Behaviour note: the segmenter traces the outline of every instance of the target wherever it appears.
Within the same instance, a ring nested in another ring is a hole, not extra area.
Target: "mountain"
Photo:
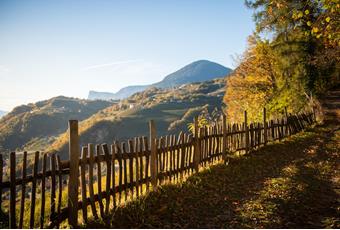
[[[232,70],[221,65],[216,63],[205,60],[201,60],[192,63],[171,74],[167,76],[161,81],[157,83],[151,85],[152,87],[163,88],[169,88],[179,86],[185,84],[196,82],[202,82],[229,75]]]
[[[17,107],[0,119],[0,150],[5,151],[12,151],[18,149],[22,149],[25,145],[25,150],[29,150],[31,149],[38,150],[41,144],[47,144],[53,141],[53,137],[67,130],[68,120],[73,119],[83,120],[114,103],[106,101],[96,101],[84,100],[59,96],[47,100],[20,106]]]
[[[187,124],[193,121],[193,117],[205,109],[212,111],[216,108],[221,108],[223,95],[225,90],[225,79],[221,78],[215,80],[198,83],[187,84],[177,88],[161,89],[153,87],[149,88],[142,92],[133,95],[126,99],[122,100],[120,104],[115,104],[100,111],[79,123],[79,130],[81,146],[90,143],[98,144],[103,143],[112,143],[113,140],[125,140],[137,136],[148,136],[148,121],[152,119],[155,121],[158,136],[177,133],[181,130],[187,130]],[[61,153],[61,157],[65,160],[68,156],[67,148],[68,144],[68,133],[64,132],[58,136],[52,144],[48,146],[47,152],[56,150]]]
[[[128,97],[138,92],[142,92],[148,88],[153,87],[164,89],[174,87],[180,86],[184,84],[192,83],[197,82],[201,82],[214,79],[219,77],[223,77],[229,75],[232,70],[221,65],[220,64],[205,60],[200,60],[187,65],[180,69],[175,72],[168,75],[161,81],[157,83],[149,85],[139,86],[130,86],[123,88],[116,93],[99,92],[91,91],[89,93],[88,99],[100,99],[104,100],[117,99],[123,99]]]
[[[0,110],[0,118],[6,114],[7,114],[7,112],[2,110]]]
[[[140,92],[144,90],[150,86],[145,85],[147,86],[131,86],[125,87],[121,89],[116,93],[102,92],[90,91],[88,97],[88,99],[93,100],[99,99],[104,100],[120,100],[128,97],[135,93]]]

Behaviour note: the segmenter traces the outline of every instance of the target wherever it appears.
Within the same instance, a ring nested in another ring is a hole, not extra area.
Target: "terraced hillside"
[[[195,83],[181,86],[174,89],[163,89],[151,88],[143,92],[135,94],[127,99],[122,101],[119,105],[114,105],[100,111],[84,121],[80,122],[80,140],[81,144],[92,143],[112,143],[113,140],[119,140],[126,139],[137,136],[148,135],[148,121],[152,119],[156,122],[157,131],[159,136],[169,133],[178,132],[178,130],[187,130],[187,124],[192,121],[194,116],[200,113],[203,109],[207,109],[211,111],[215,108],[221,108],[225,85],[224,79],[216,79],[216,80],[199,83]],[[67,158],[67,148],[68,134],[65,132],[59,136],[49,149],[61,151],[62,158]]]

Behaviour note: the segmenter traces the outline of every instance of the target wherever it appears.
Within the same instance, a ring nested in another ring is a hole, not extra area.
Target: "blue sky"
[[[247,37],[254,29],[251,10],[245,8],[243,0],[167,0],[152,1],[142,0],[91,0],[57,0],[34,0],[0,0],[0,110],[9,110],[18,105],[45,99],[59,95],[86,98],[89,90],[114,92],[127,85],[152,83],[160,80],[166,75],[196,60],[205,59],[233,68],[232,56],[243,52],[246,46]]]

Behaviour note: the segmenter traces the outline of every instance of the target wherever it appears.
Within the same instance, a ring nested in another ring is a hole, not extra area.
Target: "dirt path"
[[[116,211],[113,215],[110,227],[117,228],[340,228],[340,209],[339,200],[340,188],[339,157],[340,141],[339,118],[340,91],[335,91],[325,98],[323,104],[326,116],[325,124],[309,129],[282,142],[269,145],[247,156],[240,157],[229,166],[218,164],[191,177],[182,184],[163,186],[157,191]],[[97,228],[103,225],[95,223],[86,227]]]

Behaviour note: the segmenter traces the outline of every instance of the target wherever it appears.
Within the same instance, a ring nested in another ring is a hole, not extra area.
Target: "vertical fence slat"
[[[151,171],[151,182],[153,189],[156,189],[157,185],[157,155],[156,136],[156,129],[155,124],[153,120],[152,119],[149,123],[150,135],[150,140],[151,158],[151,165],[150,163]]]
[[[135,167],[136,183],[136,196],[139,197],[139,182],[140,178],[139,173],[139,162],[140,152],[139,145],[140,147],[139,142],[139,138],[136,137],[134,140],[134,147],[136,154],[135,163]]]
[[[113,207],[116,208],[116,180],[115,175],[116,177],[115,170],[116,172],[115,167],[116,151],[115,144],[111,145],[111,150],[112,158],[111,156],[112,164],[111,162],[112,168],[112,184],[113,196],[112,194],[113,200]]]
[[[177,145],[176,150],[177,148],[176,163],[176,177],[178,181],[180,174],[180,157],[182,153],[181,148],[178,147],[182,144],[183,134],[183,133],[182,130],[178,136]]]
[[[198,133],[199,129],[198,122],[198,117],[195,117],[194,120],[194,143],[195,141],[194,148],[194,168],[197,173],[199,169],[200,154],[199,147],[199,145],[200,145]]]
[[[54,221],[55,217],[55,208],[56,190],[56,155],[54,152],[51,156],[50,160],[51,172],[51,185],[50,202],[50,220],[53,221]]]
[[[31,204],[30,215],[30,227],[31,229],[34,228],[35,212],[36,193],[36,181],[38,170],[39,156],[39,152],[35,152],[34,164],[33,169],[32,189],[31,194],[31,201],[30,206]]]
[[[88,143],[89,159],[89,174],[88,172],[89,178],[89,185],[90,203],[92,212],[94,217],[97,219],[98,217],[96,210],[95,204],[94,193],[94,187],[93,189],[94,181],[93,171],[94,165],[94,145],[90,143],[89,145]]]
[[[24,212],[25,206],[26,187],[26,179],[27,171],[26,173],[27,161],[27,153],[26,150],[23,154],[23,161],[22,170],[22,174],[21,195],[20,213],[19,216],[19,229],[22,229],[23,227]],[[1,169],[1,173],[2,171],[2,164],[0,165]],[[2,174],[1,177],[2,179]],[[1,197],[1,193],[0,195]]]
[[[127,201],[128,197],[128,192],[127,185],[128,187],[127,172],[127,153],[128,155],[126,148],[126,144],[124,143],[122,143],[122,151],[123,163],[124,179],[124,187],[125,201]]]
[[[99,211],[102,218],[104,217],[104,208],[102,200],[102,185],[101,168],[101,163],[100,159],[102,155],[101,153],[101,149],[99,145],[96,145],[96,151],[95,151],[97,158],[96,165],[97,163],[97,185],[98,195]]]
[[[107,170],[106,179],[106,198],[105,215],[108,215],[110,204],[110,196],[111,178],[111,162],[110,155],[109,151],[108,146],[107,144],[103,144],[102,147],[104,154],[106,165],[106,172]]]
[[[133,142],[132,140],[128,140],[129,154],[128,152],[129,164],[129,177],[130,193],[131,199],[133,199],[134,192],[133,185],[134,180],[132,179],[134,179],[133,170],[133,161],[134,147]]]
[[[59,227],[61,220],[61,215],[62,197],[63,190],[62,186],[63,182],[62,181],[62,169],[61,160],[59,155],[57,155],[57,159],[58,173],[58,204],[57,211],[58,215],[56,221],[56,228],[60,228]]]
[[[15,152],[11,152],[10,155],[10,217],[9,222],[10,228],[15,229],[16,227],[16,208],[15,210],[16,204],[16,157]]]
[[[123,170],[122,166],[123,168],[122,159],[122,152],[120,147],[118,143],[116,143],[117,151],[117,156],[119,167],[119,174],[118,172],[119,178],[118,177],[119,181],[119,202],[121,205],[122,197],[122,183],[123,179],[122,178],[123,174]]]
[[[43,155],[42,168],[42,174],[41,191],[41,200],[40,217],[40,228],[43,229],[44,227],[45,208],[45,184],[46,166],[46,159],[47,155],[45,154]]]
[[[145,163],[145,170],[146,186],[146,190],[148,193],[150,185],[149,176],[149,154],[146,154]],[[143,139],[144,150],[147,152],[149,152],[148,140],[147,137],[144,136]]]
[[[88,152],[87,147],[82,147],[81,158],[80,164],[81,172],[81,188],[82,204],[82,208],[83,220],[84,220],[86,224],[88,220],[87,217],[87,198],[86,179],[86,163]]]
[[[181,145],[182,143],[181,152],[181,156],[180,173],[180,179],[183,180],[184,174],[185,162],[186,154],[186,150],[185,143],[187,135],[184,133],[181,139]]]
[[[171,181],[172,179],[173,167],[174,169],[173,164],[173,148],[174,142],[173,135],[170,135],[169,138],[170,138],[169,141],[168,151],[169,157],[169,180]]]
[[[245,145],[246,153],[248,153],[249,149],[249,131],[248,124],[247,111],[244,111],[244,119],[245,135]]]
[[[143,158],[144,160],[143,153],[143,139],[141,136],[139,139],[139,144],[140,148],[139,146],[140,154],[140,169],[139,167],[140,173],[139,172],[140,178],[140,192],[142,195],[143,191],[143,181],[142,181],[144,177],[143,176]]]

